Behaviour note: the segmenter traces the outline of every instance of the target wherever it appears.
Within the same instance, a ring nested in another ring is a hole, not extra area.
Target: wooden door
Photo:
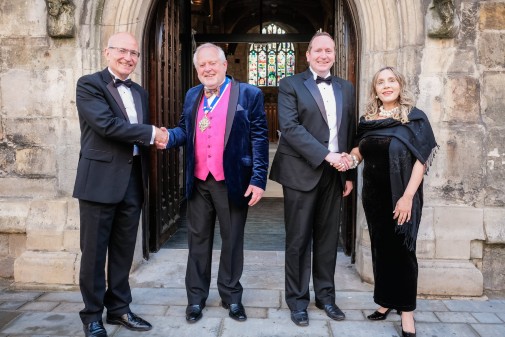
[[[359,97],[357,80],[358,58],[358,51],[359,47],[355,23],[354,13],[347,0],[334,0],[335,10],[335,26],[334,36],[336,43],[336,50],[335,75],[339,76],[352,82],[356,90],[356,121],[359,114],[357,110],[358,104],[357,96]],[[341,219],[341,228],[343,248],[346,255],[350,255],[353,263],[355,258],[356,225],[357,199],[357,180],[355,180],[352,194],[343,200],[343,215]]]
[[[182,109],[181,54],[180,29],[181,25],[181,11],[177,0],[160,0],[152,9],[144,40],[148,55],[144,66],[149,96],[149,101],[152,124],[169,128],[175,127],[178,123]],[[149,251],[158,251],[161,246],[176,230],[176,223],[180,216],[180,208],[184,195],[184,175],[183,168],[184,158],[182,149],[158,150],[152,148],[149,190],[149,196],[145,218],[148,224],[144,228],[144,257],[148,257]]]

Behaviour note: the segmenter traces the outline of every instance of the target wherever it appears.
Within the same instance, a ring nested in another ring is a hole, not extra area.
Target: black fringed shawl
[[[357,143],[367,137],[391,137],[391,142],[389,148],[389,155],[390,177],[393,207],[403,195],[411,176],[415,159],[419,160],[426,168],[426,172],[431,163],[438,145],[435,140],[432,128],[425,113],[417,108],[413,108],[408,116],[409,122],[404,124],[391,118],[379,120],[366,121],[362,116],[358,126]],[[402,225],[396,224],[396,232],[405,236],[404,243],[410,251],[414,251],[416,246],[416,240],[422,213],[423,199],[422,183],[414,195],[410,221],[406,222]]]

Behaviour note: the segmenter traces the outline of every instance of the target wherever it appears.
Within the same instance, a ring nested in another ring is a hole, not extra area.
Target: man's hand
[[[349,169],[349,163],[347,159],[346,161],[346,153],[340,154],[342,153],[336,153],[330,152],[325,158],[325,160],[329,162],[331,166],[335,168],[340,171],[345,171]]]
[[[258,187],[250,184],[244,195],[246,197],[248,197],[252,192],[252,196],[248,204],[249,206],[253,206],[259,202],[262,197],[264,190]]]
[[[155,131],[155,138],[154,143],[157,148],[161,150],[166,148],[168,142],[169,136],[167,129],[165,127],[157,128],[156,126]]]

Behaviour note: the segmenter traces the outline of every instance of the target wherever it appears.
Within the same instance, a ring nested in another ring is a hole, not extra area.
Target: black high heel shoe
[[[385,320],[388,316],[392,309],[393,308],[389,308],[385,311],[387,312],[382,313],[378,311],[377,311],[366,317],[370,320],[376,321],[379,320]],[[398,309],[396,314],[401,315],[401,313]]]
[[[406,332],[403,330],[403,326],[401,321],[402,335],[402,337],[416,337],[416,333],[414,332]],[[414,318],[414,322],[415,324],[415,320]]]

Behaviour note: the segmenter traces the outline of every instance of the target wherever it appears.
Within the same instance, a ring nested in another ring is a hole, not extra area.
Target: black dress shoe
[[[98,321],[92,322],[88,324],[84,324],[83,326],[84,334],[85,332],[85,337],[107,337],[107,333],[103,325],[102,319]]]
[[[186,321],[189,323],[194,323],[201,319],[203,315],[202,311],[205,306],[206,305],[190,304],[186,307]]]
[[[231,304],[225,303],[227,302],[222,301],[221,304],[224,309],[229,309],[229,316],[233,319],[237,321],[244,321],[248,318],[245,312],[245,309],[241,303]]]
[[[309,321],[308,314],[306,309],[301,309],[303,310],[292,310],[291,313],[291,320],[298,326],[307,326],[309,325]]]
[[[336,304],[324,304],[316,303],[316,307],[320,309],[325,311],[328,317],[334,320],[340,321],[345,319],[345,314],[340,310]]]
[[[106,323],[114,325],[121,325],[129,330],[136,331],[147,331],[153,329],[151,324],[135,314],[131,312],[129,312],[120,316],[116,316],[107,314]]]

